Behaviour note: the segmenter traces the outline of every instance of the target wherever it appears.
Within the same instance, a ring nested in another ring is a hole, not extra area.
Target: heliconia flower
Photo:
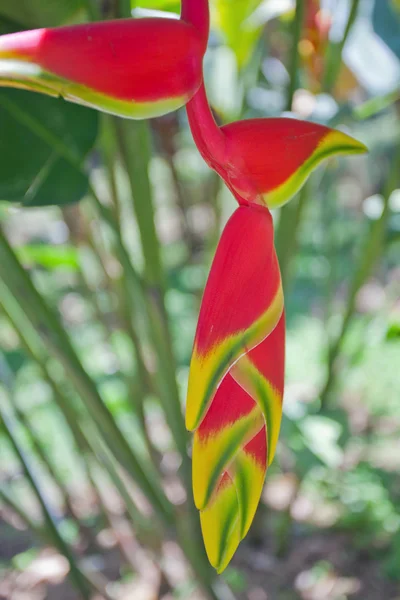
[[[274,246],[273,223],[269,209],[284,204],[298,191],[314,168],[324,159],[335,154],[365,152],[365,146],[344,133],[316,124],[287,118],[240,121],[220,128],[215,123],[202,85],[187,106],[188,118],[195,142],[204,159],[223,179],[240,205],[229,220],[221,236],[202,300],[190,368],[186,413],[186,427],[195,432],[193,448],[193,487],[195,503],[199,510],[204,541],[209,560],[219,573],[225,569],[240,542],[249,530],[260,498],[267,468],[272,462],[276,449],[281,421],[284,380],[285,324],[281,278]]]
[[[271,214],[267,208],[254,206],[241,206],[234,213],[223,231],[211,269],[203,298],[195,340],[190,372],[186,421],[188,429],[195,430],[193,450],[193,487],[196,506],[200,511],[204,541],[210,561],[219,573],[226,567],[242,538],[247,534],[260,498],[267,466],[272,460],[278,438],[282,408],[284,357],[284,335],[283,296],[279,268],[273,242],[273,226]]]
[[[158,116],[179,108],[191,98],[200,85],[202,77],[202,60],[206,49],[208,34],[208,0],[197,1],[194,9],[191,0],[182,0],[182,19],[155,18],[129,19],[12,33],[0,37],[0,86],[18,87],[56,96],[118,115],[133,118],[144,118]]]

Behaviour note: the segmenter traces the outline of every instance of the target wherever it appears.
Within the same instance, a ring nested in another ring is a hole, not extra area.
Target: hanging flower
[[[200,85],[202,76],[202,61],[208,39],[208,4],[206,0],[200,0],[194,8],[183,4],[181,19],[155,18],[129,19],[19,32],[0,37],[0,86],[18,87],[64,98],[82,104],[113,114],[133,118],[147,118],[161,115],[183,106],[193,95]]]
[[[257,119],[238,122],[219,128],[213,119],[203,85],[187,106],[189,121],[196,144],[207,163],[219,173],[240,204],[223,231],[210,272],[202,301],[190,369],[186,415],[187,428],[194,431],[193,462],[193,483],[195,503],[199,510],[204,540],[210,563],[220,572],[224,570],[250,526],[260,498],[267,468],[274,458],[281,423],[285,353],[285,326],[281,278],[275,249],[272,217],[269,209],[285,204],[298,191],[314,168],[324,159],[335,154],[365,152],[365,146],[344,133],[317,124],[291,119]]]

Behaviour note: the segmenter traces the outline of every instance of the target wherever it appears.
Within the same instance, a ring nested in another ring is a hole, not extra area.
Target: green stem
[[[326,62],[327,66],[324,74],[324,78],[322,88],[324,92],[330,92],[335,84],[337,79],[342,62],[342,53],[349,34],[357,16],[360,0],[352,0],[351,6],[343,37],[339,43],[330,42],[326,52]]]
[[[153,203],[151,188],[148,172],[151,152],[151,142],[148,124],[144,121],[125,121],[115,118],[114,120],[120,151],[129,180],[131,189],[134,209],[137,220],[145,264],[145,281],[151,286],[163,285],[163,275],[161,263],[160,246],[156,231],[154,217],[155,213]]]
[[[81,529],[79,521],[76,517],[75,513],[70,501],[68,490],[57,471],[52,465],[47,455],[43,444],[36,434],[26,415],[14,402],[13,406],[17,419],[23,427],[30,444],[55,484],[59,491],[62,498],[62,502],[68,513],[75,521],[79,529]]]
[[[29,515],[25,511],[15,500],[15,495],[7,491],[3,485],[0,489],[0,500],[4,505],[9,507],[18,517],[24,525],[34,533],[40,539],[47,544],[52,544],[52,540],[48,533],[46,529],[42,527],[31,519]]]
[[[390,212],[389,202],[391,194],[399,184],[400,162],[400,147],[399,147],[394,158],[391,169],[383,195],[383,208],[381,216],[371,225],[369,233],[365,238],[364,246],[360,253],[360,258],[351,283],[346,308],[339,333],[331,344],[328,351],[328,366],[327,377],[320,393],[321,405],[323,407],[327,405],[330,398],[330,394],[335,382],[335,364],[346,336],[347,332],[355,311],[357,295],[360,289],[371,274],[376,263],[382,254],[383,244],[388,219]]]
[[[57,548],[67,559],[70,565],[70,576],[83,599],[89,600],[91,595],[91,588],[85,576],[80,569],[70,549],[60,534],[50,508],[44,495],[28,458],[25,454],[14,432],[14,422],[5,412],[0,405],[0,422],[12,447],[20,462],[26,478],[29,482],[32,489],[41,507],[43,516],[51,538],[54,544]]]
[[[128,0],[117,0],[117,15],[115,15],[119,18],[130,18],[132,15],[132,8],[134,7],[135,3],[134,1]]]
[[[188,437],[184,425],[176,379],[176,367],[168,321],[164,300],[165,284],[160,255],[160,244],[156,233],[152,195],[148,172],[150,157],[150,143],[148,127],[145,122],[132,123],[125,124],[115,118],[115,125],[121,153],[131,186],[135,213],[138,223],[145,262],[145,303],[148,313],[148,320],[158,358],[158,366],[163,382],[160,387],[160,395],[167,420],[172,432],[183,462],[184,476],[187,489],[190,489],[190,468],[187,453],[187,443]],[[138,153],[137,148],[142,149]]]
[[[93,435],[92,444],[99,462],[105,470],[116,488],[124,503],[130,520],[133,525],[135,531],[140,539],[146,539],[150,534],[155,535],[157,530],[152,522],[147,518],[143,514],[136,505],[117,469],[115,463],[105,450],[100,447],[101,446]]]
[[[157,481],[153,472],[143,468],[116,424],[110,412],[103,402],[94,383],[85,370],[75,352],[67,335],[55,314],[46,303],[35,287],[27,272],[24,270],[0,228],[0,273],[7,286],[19,302],[25,313],[35,328],[39,332],[44,343],[62,364],[68,376],[80,395],[88,411],[99,430],[116,457],[122,462],[133,475],[156,510],[169,522],[172,516],[172,509]]]
[[[96,0],[86,0],[86,8],[88,16],[91,21],[95,21],[99,20],[101,16],[100,13]]]
[[[86,476],[96,496],[96,500],[101,514],[104,518],[105,523],[109,523],[109,516],[104,507],[103,501],[96,482],[92,475],[92,466],[95,456],[100,456],[99,464],[111,478],[126,506],[131,520],[139,534],[149,533],[150,526],[135,505],[124,482],[121,478],[112,460],[105,450],[99,450],[100,444],[96,435],[91,435],[89,442],[82,432],[78,423],[82,426],[82,420],[75,414],[75,410],[69,398],[64,395],[50,373],[45,360],[38,348],[40,340],[36,338],[36,334],[23,314],[17,314],[11,309],[9,313],[6,308],[14,303],[12,297],[8,296],[5,286],[0,281],[0,300],[11,323],[16,330],[20,341],[27,354],[37,363],[46,382],[50,387],[57,403],[73,436],[78,449],[78,456],[81,458]],[[155,538],[153,530],[151,535]]]
[[[0,489],[0,500],[4,505],[9,507],[19,518],[25,526],[33,532],[42,543],[46,544],[55,545],[53,538],[46,528],[39,525],[32,520],[22,507],[18,505],[11,493],[9,493],[4,487]],[[100,597],[106,600],[115,600],[107,592],[104,585],[101,585],[101,582],[97,581],[97,577],[92,573],[86,573],[83,566],[78,565],[79,568],[88,585],[100,594]]]

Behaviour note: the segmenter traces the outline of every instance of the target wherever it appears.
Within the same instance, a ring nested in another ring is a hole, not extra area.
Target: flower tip
[[[363,154],[369,151],[366,145],[349,135],[339,130],[331,130],[324,140],[324,145],[326,144],[327,150],[329,147],[328,154]]]
[[[197,416],[191,408],[191,403],[189,402],[188,401],[186,411],[185,424],[187,431],[192,432],[196,430],[198,426],[198,420]]]

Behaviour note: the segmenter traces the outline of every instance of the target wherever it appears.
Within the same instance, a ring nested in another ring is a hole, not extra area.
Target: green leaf
[[[262,3],[262,0],[214,0],[211,4],[213,23],[215,23],[221,31],[224,37],[226,43],[235,53],[239,67],[243,67],[248,61],[261,32],[263,24],[252,18],[253,15]]]
[[[180,11],[180,2],[176,0],[140,0],[135,3],[131,2],[133,8],[137,7],[138,8],[142,8],[154,10],[162,10],[174,12],[179,13]]]
[[[0,200],[22,203],[27,206],[62,205],[80,200],[88,191],[88,178],[65,158],[60,156],[60,149],[53,146],[42,132],[50,132],[81,164],[95,143],[98,127],[98,116],[96,112],[61,100],[19,90],[5,90],[0,93]]]
[[[28,28],[57,26],[71,20],[78,20],[81,12],[83,13],[85,6],[84,0],[0,0],[0,16],[20,23]]]
[[[23,263],[32,263],[37,264],[45,268],[50,270],[62,268],[73,271],[77,271],[79,267],[79,254],[77,249],[71,246],[67,246],[65,245],[59,246],[40,244],[30,244],[16,248],[17,255]]]

